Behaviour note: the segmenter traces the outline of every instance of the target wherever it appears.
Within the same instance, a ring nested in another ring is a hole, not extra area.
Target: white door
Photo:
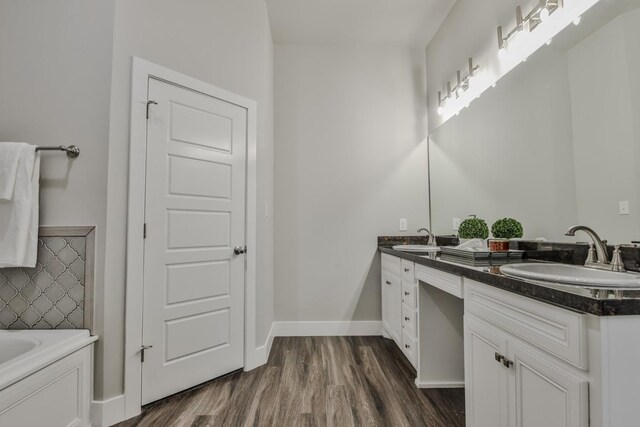
[[[502,358],[506,353],[506,341],[486,326],[476,321],[469,315],[465,313],[465,340],[464,344],[465,360],[465,410],[466,423],[467,427],[506,427],[508,423],[508,409],[509,405],[508,394],[508,370],[502,363]]]
[[[401,298],[401,279],[397,276],[385,270],[382,270],[382,318],[383,326],[388,333],[398,346],[402,347],[402,333],[401,310],[402,303]]]
[[[150,105],[147,129],[147,166],[146,173],[143,344],[153,347],[145,351],[142,367],[142,403],[146,404],[243,367],[245,256],[234,254],[234,246],[243,246],[245,238],[245,186],[247,110],[229,102],[181,87],[149,78],[148,99],[158,103]]]
[[[513,413],[516,419],[509,424],[519,427],[583,427],[589,425],[588,406],[588,382],[583,379],[577,378],[569,374],[560,366],[554,366],[535,356],[531,351],[509,342],[510,358],[514,363],[510,374],[514,376],[513,383],[514,391],[510,394],[515,400]]]

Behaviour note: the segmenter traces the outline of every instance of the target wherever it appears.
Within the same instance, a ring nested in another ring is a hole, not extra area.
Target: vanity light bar
[[[505,36],[502,25],[497,28],[498,46],[500,50],[504,49],[508,43],[515,35],[524,30],[525,26],[526,26],[529,32],[533,31],[538,25],[550,16],[550,15],[563,6],[563,0],[540,0],[537,6],[525,17],[523,17],[521,5],[516,8],[516,27]]]
[[[447,92],[445,96],[442,96],[442,92],[438,91],[438,114],[442,115],[444,111],[444,106],[447,101],[455,96],[455,98],[459,98],[469,87],[472,79],[476,74],[480,66],[473,64],[473,58],[468,58],[468,74],[463,78],[460,70],[457,71],[457,84],[452,89],[450,80],[447,83]]]

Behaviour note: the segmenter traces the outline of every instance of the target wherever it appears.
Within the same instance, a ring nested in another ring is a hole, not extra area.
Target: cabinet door
[[[400,277],[383,269],[382,274],[382,318],[383,326],[387,332],[395,341],[400,347],[402,344],[402,333],[401,310],[402,302],[401,285],[401,281]]]
[[[513,360],[513,366],[510,368],[514,390],[510,393],[514,400],[513,404],[514,408],[512,424],[521,427],[582,427],[588,425],[588,382],[583,379],[577,378],[569,374],[559,366],[555,366],[550,362],[545,361],[533,354],[531,350],[509,342],[509,360]]]
[[[506,340],[494,330],[494,328],[478,321],[470,315],[465,315],[465,372],[466,426],[471,427],[506,427],[508,422],[508,369],[503,364],[500,356],[505,354],[506,346]]]

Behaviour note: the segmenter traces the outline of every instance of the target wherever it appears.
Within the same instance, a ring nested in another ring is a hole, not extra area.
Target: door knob
[[[245,254],[247,251],[247,247],[245,246],[238,246],[234,248],[234,254],[237,255]]]

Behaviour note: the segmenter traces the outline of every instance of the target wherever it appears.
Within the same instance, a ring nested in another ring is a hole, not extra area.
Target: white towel
[[[25,144],[9,142],[7,143],[3,143],[0,147],[0,200],[10,200],[12,197],[18,165],[22,151],[24,148]]]
[[[0,143],[0,166],[8,168],[0,173],[0,177],[3,181],[0,186],[3,195],[8,195],[8,199],[0,199],[0,268],[13,267],[35,267],[37,258],[39,215],[39,191],[40,155],[35,150],[35,146],[24,143]],[[16,165],[5,159],[15,152],[15,144],[19,145],[19,153]],[[11,177],[12,168],[15,168],[15,173]],[[8,181],[13,179],[13,185]]]

